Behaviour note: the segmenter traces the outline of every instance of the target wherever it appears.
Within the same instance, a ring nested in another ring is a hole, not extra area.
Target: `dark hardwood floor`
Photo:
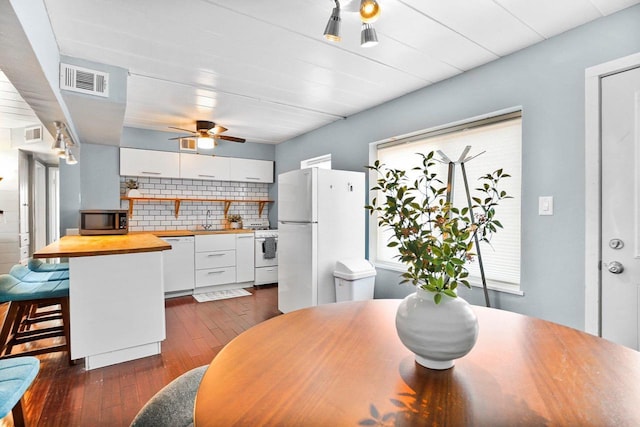
[[[141,407],[158,391],[172,380],[188,370],[209,363],[226,343],[248,328],[279,314],[277,307],[277,286],[249,290],[253,295],[231,299],[199,303],[190,296],[166,300],[166,318],[167,338],[162,344],[162,353],[159,355],[85,372],[82,363],[69,367],[65,353],[56,353],[39,356],[41,367],[38,376],[23,398],[25,420],[28,426],[128,426]],[[12,426],[11,415],[0,421],[0,426]]]

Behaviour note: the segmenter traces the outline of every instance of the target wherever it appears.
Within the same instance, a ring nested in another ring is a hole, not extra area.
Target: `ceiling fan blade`
[[[171,126],[169,126],[169,128],[183,131],[193,133],[195,133],[191,130],[185,129],[177,127]]]
[[[228,130],[224,127],[216,124],[215,126],[207,131],[210,135],[218,135]]]
[[[171,138],[168,139],[170,140],[176,140],[188,138],[193,138],[197,135],[188,135],[186,136],[182,136]]]
[[[245,139],[231,136],[221,135],[216,135],[215,138],[233,142],[243,143],[247,140]]]

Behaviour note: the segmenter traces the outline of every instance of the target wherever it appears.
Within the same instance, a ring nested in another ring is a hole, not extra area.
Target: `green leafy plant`
[[[229,222],[241,222],[242,218],[241,219],[241,215],[237,214],[231,214],[227,216],[228,223]]]
[[[453,298],[457,297],[455,290],[459,284],[470,288],[466,263],[474,259],[474,240],[489,242],[491,237],[503,225],[495,218],[495,209],[502,199],[512,198],[498,188],[500,180],[510,176],[500,169],[479,178],[481,184],[476,190],[480,196],[472,198],[472,206],[459,208],[447,201],[447,185],[440,180],[433,171],[435,164],[433,151],[427,154],[418,153],[421,158],[421,164],[413,168],[414,173],[408,174],[405,170],[388,168],[378,161],[366,168],[378,172],[377,184],[372,188],[381,194],[365,207],[372,213],[377,213],[378,226],[392,230],[392,236],[386,246],[398,249],[398,260],[407,265],[407,271],[402,274],[402,283],[408,282],[434,293],[434,301],[437,305],[442,300],[443,294]]]
[[[139,187],[139,185],[137,181],[133,179],[128,179],[130,180],[125,181],[125,185],[127,189],[138,189]]]

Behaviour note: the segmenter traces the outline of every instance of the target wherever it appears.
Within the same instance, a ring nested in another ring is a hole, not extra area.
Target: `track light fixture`
[[[380,14],[380,9],[379,5],[376,0],[361,0],[360,7],[359,11],[362,22],[367,23],[371,23],[375,22],[378,18]]]
[[[377,20],[380,14],[380,8],[377,0],[360,0],[359,14],[362,22],[361,35],[361,47],[370,47],[378,44],[377,33],[371,24]],[[340,32],[340,25],[341,21],[340,12],[340,4],[338,0],[334,0],[336,6],[333,10],[324,31],[324,37],[331,41],[337,42],[341,41]]]
[[[336,5],[332,12],[324,31],[324,37],[331,41],[337,42],[341,41],[340,32],[340,25],[341,21],[340,12],[340,5],[338,0],[334,0]]]
[[[65,159],[67,164],[72,165],[78,163],[70,148],[76,145],[71,136],[65,124],[58,121],[53,121],[56,128],[56,135],[52,146],[52,150],[55,150],[60,159]]]
[[[361,32],[361,47],[371,47],[377,45],[378,41],[376,31],[370,23],[364,23],[363,21]]]

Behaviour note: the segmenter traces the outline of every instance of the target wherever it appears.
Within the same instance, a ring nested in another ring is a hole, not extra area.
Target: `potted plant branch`
[[[417,287],[416,293],[405,298],[398,311],[396,322],[401,340],[415,352],[418,363],[437,369],[444,369],[453,366],[453,360],[469,352],[477,337],[477,318],[464,299],[457,297],[456,289],[460,285],[470,287],[466,265],[475,257],[474,242],[476,235],[479,241],[490,242],[491,236],[503,226],[496,217],[496,208],[500,201],[511,197],[498,188],[500,181],[510,176],[501,169],[480,177],[481,184],[476,190],[479,194],[472,198],[472,206],[456,207],[448,200],[447,185],[433,172],[435,164],[434,153],[419,154],[422,163],[409,171],[389,168],[377,161],[367,168],[376,172],[379,178],[371,189],[380,193],[366,208],[377,217],[378,226],[391,231],[391,237],[386,246],[397,249],[397,259],[408,267],[402,275],[402,283],[408,282]],[[425,342],[416,329],[427,325],[430,334],[442,335],[442,323],[458,323],[464,323],[466,330],[450,333],[466,336],[468,349],[442,355],[419,355],[424,347],[443,348],[441,343]],[[417,316],[407,311],[408,306],[428,308],[428,319],[421,313]],[[422,340],[417,351],[404,341],[414,339]],[[399,330],[409,322],[409,332]],[[440,312],[437,306],[448,306]],[[459,319],[444,319],[451,315]]]

